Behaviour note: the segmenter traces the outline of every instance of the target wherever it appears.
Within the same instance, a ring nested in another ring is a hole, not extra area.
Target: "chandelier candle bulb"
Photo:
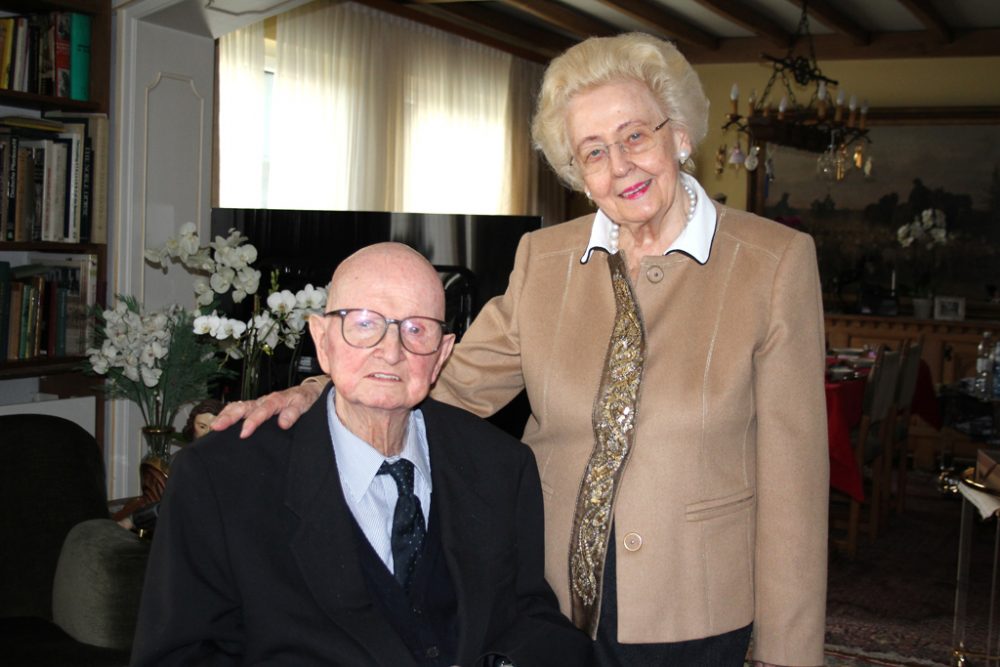
[[[869,106],[867,99],[862,102],[860,110],[860,118],[859,129],[865,130],[866,126],[866,123]]]
[[[826,118],[828,94],[826,82],[821,80],[818,84],[817,89],[817,116],[820,120],[824,120]]]
[[[756,107],[757,96],[756,89],[752,89],[749,96],[747,101],[748,107],[748,116],[752,116],[756,111],[755,105]]]
[[[730,91],[731,111],[731,115],[736,116],[738,115],[738,106],[739,90],[738,83],[733,83]]]
[[[856,125],[857,117],[857,99],[855,95],[851,95],[848,106],[849,110],[848,127],[853,127]]]
[[[783,120],[787,111],[789,102],[787,96],[783,96],[779,104],[778,111],[778,120]]]
[[[834,120],[837,124],[843,122],[843,114],[845,102],[845,94],[843,90],[839,90],[837,95],[835,107],[835,115]]]

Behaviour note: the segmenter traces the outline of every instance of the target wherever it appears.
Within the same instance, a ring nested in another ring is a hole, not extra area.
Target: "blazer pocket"
[[[730,514],[748,509],[753,505],[755,498],[751,489],[743,489],[735,493],[725,496],[689,504],[685,508],[685,517],[687,521],[702,521]]]

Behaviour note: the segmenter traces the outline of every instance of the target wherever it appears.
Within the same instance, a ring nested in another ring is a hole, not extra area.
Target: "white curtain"
[[[252,50],[228,46],[229,40],[244,42],[257,38],[240,32],[220,38],[219,150],[225,151],[237,141],[231,134],[245,131],[247,105],[270,110],[266,145],[245,142],[237,166],[229,155],[220,156],[220,206],[496,214],[538,214],[553,207],[540,201],[538,158],[531,149],[528,128],[540,67],[485,46],[359,5],[323,0],[278,16],[273,93],[253,104],[246,99],[262,93],[259,85],[228,98],[233,88],[254,83],[250,76],[222,85],[227,72],[256,68],[257,62],[229,63],[230,58],[244,58]],[[250,151],[259,151],[260,176],[252,174]],[[263,192],[250,192],[263,179],[267,185]],[[249,204],[259,193],[262,204]],[[551,201],[561,201],[561,191]]]
[[[259,23],[228,35],[219,42],[219,73],[218,80],[220,129],[217,142],[219,173],[227,176],[219,179],[219,202],[228,201],[232,207],[259,208],[266,206],[264,187],[265,140],[267,130],[264,101],[266,97],[265,74],[265,48],[263,24]]]

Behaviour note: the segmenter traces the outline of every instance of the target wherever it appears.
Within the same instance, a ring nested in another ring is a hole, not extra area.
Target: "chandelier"
[[[866,155],[869,142],[867,126],[868,101],[859,104],[855,95],[847,97],[839,82],[824,75],[816,60],[814,43],[809,27],[807,0],[803,0],[801,17],[796,32],[784,57],[761,54],[762,59],[771,63],[771,74],[760,97],[752,90],[747,100],[747,114],[742,116],[739,111],[739,86],[734,82],[730,94],[730,109],[722,129],[737,132],[737,142],[728,159],[728,163],[752,171],[758,167],[758,153],[762,144],[787,146],[820,154],[817,163],[817,176],[835,182],[842,181],[851,169],[862,170],[867,177],[872,169],[871,155]],[[724,148],[717,157],[717,171],[725,165]],[[809,95],[804,105],[796,97],[796,88]],[[739,136],[746,136],[747,154],[742,153]],[[780,101],[774,108],[772,95],[777,96],[776,88],[781,91]],[[807,55],[795,52],[802,43],[806,45]]]

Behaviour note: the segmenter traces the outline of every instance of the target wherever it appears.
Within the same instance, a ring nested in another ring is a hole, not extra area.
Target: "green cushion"
[[[132,643],[150,544],[110,519],[94,519],[79,523],[71,529],[65,540],[56,569],[53,587],[53,620],[74,639],[91,645],[117,649],[129,649]]]

